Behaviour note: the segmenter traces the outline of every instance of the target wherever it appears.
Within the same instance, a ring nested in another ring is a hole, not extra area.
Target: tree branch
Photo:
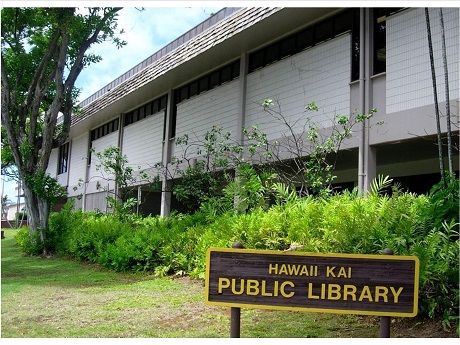
[[[53,147],[53,140],[57,119],[58,114],[62,106],[65,94],[65,90],[63,80],[64,70],[67,56],[67,52],[70,38],[67,32],[62,33],[61,43],[55,74],[56,93],[49,109],[45,113],[43,132],[43,139],[42,154],[40,155],[40,159],[38,163],[38,167],[45,170],[48,164],[50,153]]]

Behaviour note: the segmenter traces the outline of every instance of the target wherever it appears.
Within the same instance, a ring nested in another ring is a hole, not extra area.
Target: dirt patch
[[[454,325],[452,324],[450,329],[444,330],[442,326],[441,320],[434,320],[414,318],[415,319],[398,319],[392,320],[391,329],[391,337],[418,338],[458,338],[459,336],[457,332],[458,325]]]

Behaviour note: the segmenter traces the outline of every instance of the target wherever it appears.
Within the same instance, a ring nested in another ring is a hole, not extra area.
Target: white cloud
[[[82,89],[80,100],[84,100],[139,63],[210,16],[221,8],[215,7],[202,8],[198,7],[174,7],[170,8],[158,7],[147,7],[142,11],[132,8],[125,8],[119,12],[118,27],[126,32],[120,37],[127,42],[126,46],[120,49],[110,42],[105,42],[91,48],[90,52],[101,56],[103,60],[84,69],[77,80],[76,86]]]

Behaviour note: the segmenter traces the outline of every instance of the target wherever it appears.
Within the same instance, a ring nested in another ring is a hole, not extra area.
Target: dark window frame
[[[59,147],[58,166],[58,170],[57,174],[59,175],[62,174],[67,173],[68,169],[69,157],[69,142],[67,142]]]
[[[166,109],[167,99],[167,94],[154,100],[135,109],[128,113],[125,113],[123,121],[124,127],[144,119],[157,113],[165,109]],[[177,95],[176,93],[175,97],[179,97],[178,95],[181,89],[178,90],[176,90]]]
[[[90,140],[93,141],[101,138],[118,130],[119,124],[119,119],[117,118],[109,122],[105,123],[98,127],[90,131]],[[125,114],[125,122],[127,118],[129,119],[131,114],[133,113],[127,113],[129,114]]]
[[[219,86],[221,83],[221,75],[220,70],[217,70],[209,74],[209,89],[212,89]]]
[[[302,29],[295,33],[285,37],[269,45],[255,51],[249,54],[248,74],[260,69],[272,63],[279,61],[288,56],[292,56],[316,45],[322,43],[351,31],[352,37],[358,38],[356,43],[356,39],[352,39],[351,50],[356,45],[358,55],[356,56],[352,63],[356,65],[356,58],[359,63],[359,8],[351,8],[340,12],[329,18]],[[269,57],[269,53],[277,54],[275,49],[279,49],[279,59],[274,59]],[[285,48],[292,46],[295,41],[295,48]],[[352,73],[351,80],[354,80],[354,73]],[[326,28],[326,34],[321,28]],[[358,30],[358,35],[356,36],[355,30]]]
[[[189,83],[174,90],[174,104],[176,105],[184,101],[200,94],[206,92],[223,84],[233,80],[239,77],[240,73],[240,60],[235,60],[235,61],[218,69],[214,70],[203,76],[199,78],[194,80]],[[186,92],[182,90],[188,90]]]
[[[358,10],[353,12],[352,34],[351,51],[351,58],[352,62],[351,69],[351,81],[355,81],[359,79],[360,56],[361,52],[360,35],[360,11]]]
[[[372,69],[373,75],[381,74],[386,72],[386,22],[389,17],[394,14],[404,9],[405,8],[374,8],[372,14]]]

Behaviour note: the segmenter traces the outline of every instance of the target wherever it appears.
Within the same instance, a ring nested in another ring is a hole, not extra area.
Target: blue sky
[[[224,6],[206,7],[201,6],[211,4],[197,1],[181,2],[171,1],[167,2],[147,1],[141,2],[106,3],[108,5],[118,5],[143,6],[144,10],[140,11],[134,7],[125,7],[119,13],[118,25],[119,29],[123,28],[126,33],[121,36],[123,40],[127,41],[127,45],[118,50],[113,43],[105,42],[92,48],[89,52],[101,55],[103,60],[96,64],[90,65],[82,71],[77,81],[76,86],[82,89],[80,101],[88,97],[169,43],[206,19],[213,13],[217,12]],[[4,6],[41,6],[54,4],[62,6],[63,2],[28,2],[13,2],[7,1]],[[12,182],[5,182],[0,185],[2,196],[8,195],[9,199],[16,201],[14,197],[16,184]],[[91,2],[79,2],[72,5],[85,6]],[[97,5],[104,5],[103,1]],[[70,6],[72,2],[65,4]]]

